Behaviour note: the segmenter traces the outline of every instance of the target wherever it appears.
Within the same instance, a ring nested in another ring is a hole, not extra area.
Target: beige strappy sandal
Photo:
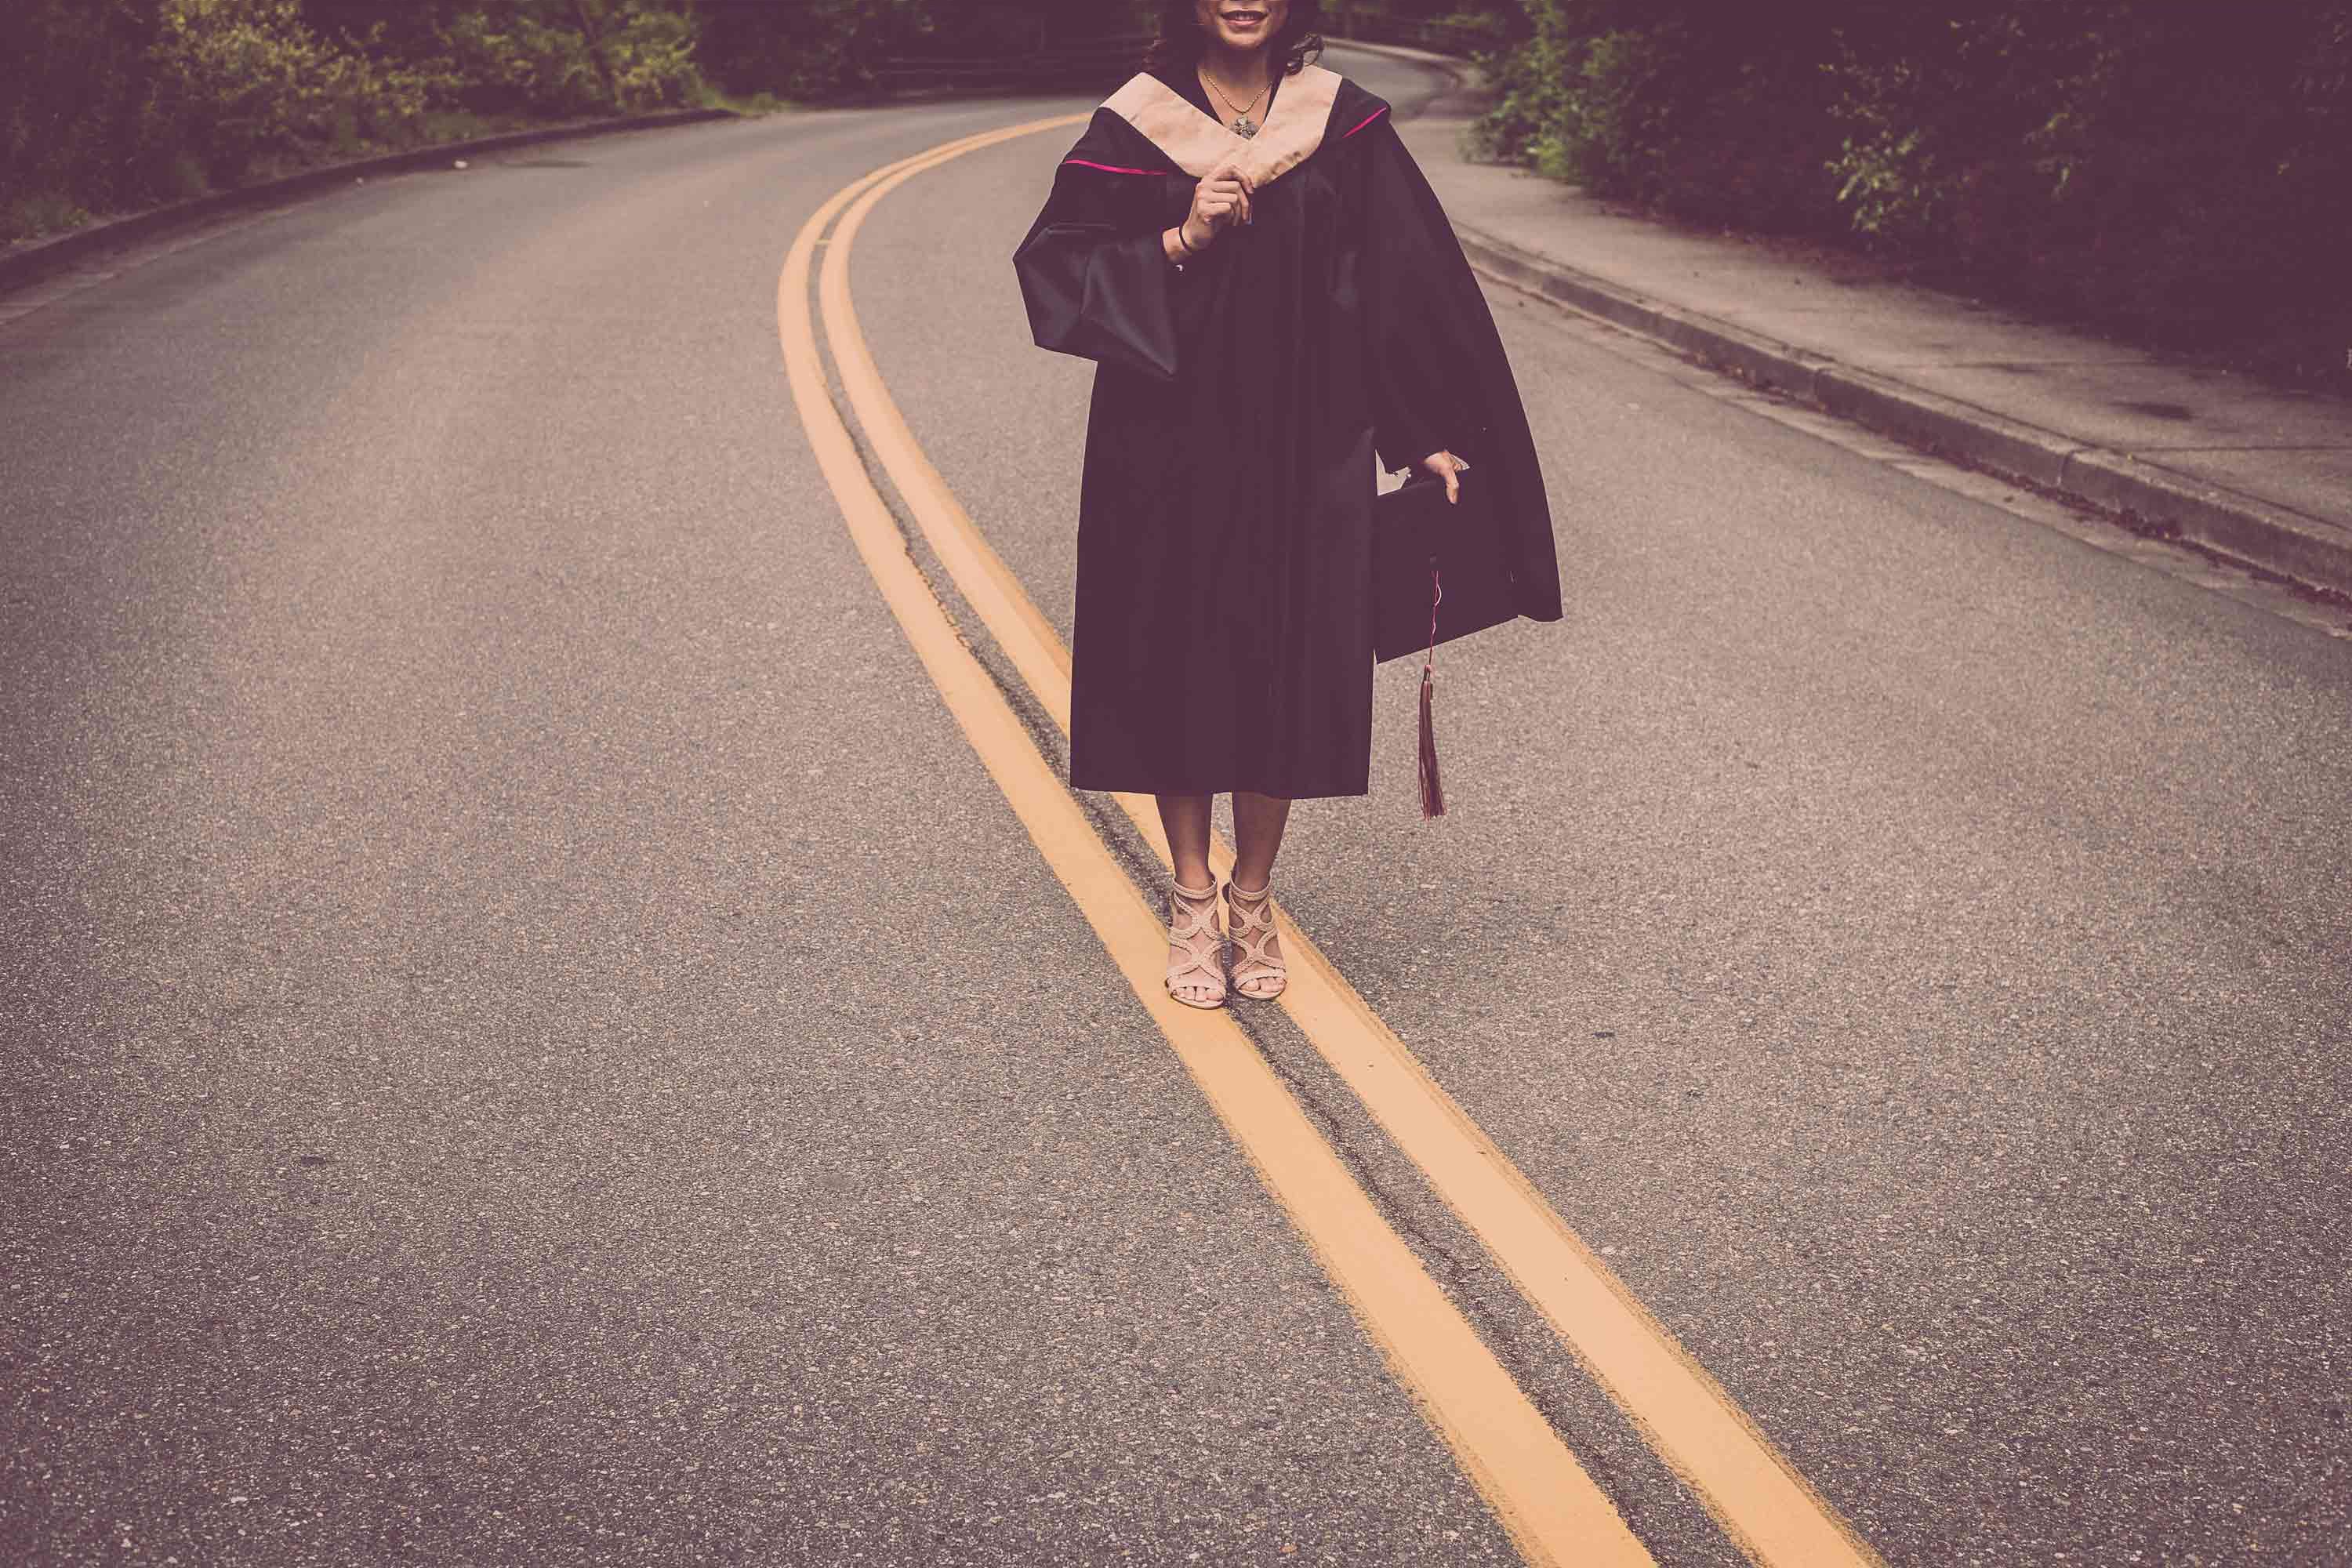
[[[1190,1006],[1210,1010],[1225,1005],[1228,989],[1223,961],[1224,938],[1216,927],[1216,883],[1196,892],[1171,882],[1170,886],[1168,938],[1171,955],[1165,983],[1171,998]]]
[[[1237,949],[1232,974],[1233,988],[1252,1000],[1273,1000],[1286,989],[1286,963],[1273,952],[1276,932],[1269,885],[1253,895],[1229,881],[1224,885],[1228,937]]]

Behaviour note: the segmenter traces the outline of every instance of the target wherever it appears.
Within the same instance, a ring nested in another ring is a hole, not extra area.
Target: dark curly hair
[[[1162,0],[1158,35],[1147,51],[1143,68],[1153,71],[1168,66],[1187,67],[1196,64],[1203,52],[1202,29],[1198,26],[1195,0]],[[1320,0],[1292,0],[1283,28],[1266,46],[1281,62],[1284,75],[1295,74],[1319,55],[1325,44],[1319,31],[1322,21]]]

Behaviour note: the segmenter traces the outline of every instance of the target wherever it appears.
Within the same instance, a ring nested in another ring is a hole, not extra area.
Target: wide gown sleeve
[[[1499,527],[1499,541],[1519,614],[1538,621],[1559,620],[1562,612],[1558,563],[1545,481],[1526,411],[1487,301],[1442,205],[1384,112],[1365,125],[1360,192],[1365,299],[1375,444],[1391,468],[1412,465],[1435,450],[1451,450],[1474,466],[1463,484],[1476,489]]]
[[[1360,133],[1368,139],[1365,216],[1371,335],[1369,356],[1375,445],[1384,468],[1392,471],[1414,468],[1427,456],[1447,449],[1467,458],[1462,412],[1447,396],[1435,334],[1443,331],[1444,312],[1429,307],[1448,275],[1444,257],[1433,247],[1430,214],[1437,200],[1384,113]],[[1450,226],[1442,237],[1451,243]]]
[[[1166,258],[1160,237],[1188,207],[1193,183],[1186,176],[1129,167],[1100,168],[1074,155],[1058,167],[1052,194],[1013,258],[1036,344],[1162,381],[1174,381],[1181,370],[1179,296],[1185,274]]]

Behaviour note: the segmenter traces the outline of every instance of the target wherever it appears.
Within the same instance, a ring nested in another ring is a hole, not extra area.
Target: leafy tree
[[[0,238],[12,229],[56,226],[88,208],[101,208],[144,195],[150,183],[141,166],[137,120],[147,81],[145,56],[155,37],[160,0],[13,0],[0,6]]]
[[[2262,7],[2154,7],[2119,0],[1954,0],[1931,9],[1875,0],[1791,0],[1775,6],[1725,7],[1704,0],[1521,0],[1530,32],[1493,61],[1501,99],[1479,127],[1491,151],[1601,192],[1694,218],[1848,237],[1943,276],[2162,345],[2231,348],[2278,371],[2310,375],[2335,367],[2352,335],[2352,295],[2334,284],[2352,247],[2352,10],[2347,0],[2280,0]]]

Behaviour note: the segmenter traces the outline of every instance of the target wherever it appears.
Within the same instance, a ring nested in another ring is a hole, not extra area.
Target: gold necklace
[[[1247,108],[1237,110],[1230,128],[1244,139],[1254,138],[1261,128],[1260,124],[1250,120],[1249,114],[1266,95],[1272,85],[1270,80]],[[1229,110],[1234,109],[1233,101],[1203,68],[1197,68],[1200,79],[1224,104]]]

